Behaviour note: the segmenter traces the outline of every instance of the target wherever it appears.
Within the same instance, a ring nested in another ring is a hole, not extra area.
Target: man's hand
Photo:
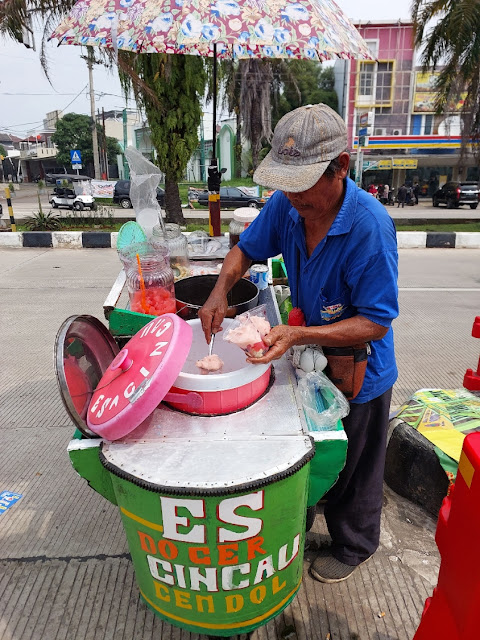
[[[209,343],[211,338],[212,333],[216,333],[222,330],[221,325],[226,314],[228,307],[227,298],[222,294],[217,293],[213,291],[201,309],[199,310],[198,315],[201,321],[202,327],[207,343]]]
[[[270,347],[267,353],[262,358],[247,358],[247,361],[253,364],[265,364],[278,359],[291,347],[298,343],[302,329],[301,327],[292,327],[284,325],[278,325],[273,328],[263,340]]]

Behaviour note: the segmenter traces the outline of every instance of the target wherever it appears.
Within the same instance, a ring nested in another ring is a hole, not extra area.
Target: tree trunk
[[[183,213],[179,191],[178,183],[167,175],[165,177],[165,199],[166,221],[167,222],[175,223],[181,225],[185,225],[186,222]]]

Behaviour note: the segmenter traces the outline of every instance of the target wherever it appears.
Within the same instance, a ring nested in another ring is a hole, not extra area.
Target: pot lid
[[[158,405],[169,391],[180,372],[190,350],[192,339],[192,328],[175,314],[165,314],[152,320],[139,331],[116,356],[103,375],[90,400],[87,416],[87,422],[89,429],[100,436],[113,440],[123,437],[142,423]]]
[[[88,406],[94,390],[112,361],[118,353],[119,349],[114,339],[108,330],[97,318],[87,315],[73,315],[64,322],[57,333],[55,345],[55,370],[63,403],[71,419],[85,437],[98,437],[87,426],[86,418]]]

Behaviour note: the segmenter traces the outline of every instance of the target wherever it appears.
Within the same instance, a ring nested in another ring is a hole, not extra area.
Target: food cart
[[[121,272],[104,304],[110,330],[92,316],[71,316],[59,329],[56,346],[56,369],[63,401],[77,429],[67,449],[74,468],[94,490],[119,507],[141,597],[156,615],[181,628],[219,638],[250,632],[280,613],[291,601],[301,585],[307,508],[313,507],[335,481],[345,461],[347,441],[340,421],[325,431],[309,432],[298,393],[294,369],[285,356],[273,365],[248,365],[241,350],[218,338],[215,349],[227,364],[226,371],[212,375],[192,374],[192,362],[207,349],[198,318],[186,322],[174,314],[152,317],[125,310],[118,304],[126,276]],[[264,303],[272,326],[280,321],[272,286],[258,293],[257,303]]]

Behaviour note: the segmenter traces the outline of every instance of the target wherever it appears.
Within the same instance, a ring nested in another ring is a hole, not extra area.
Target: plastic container
[[[127,248],[119,252],[119,256],[123,263],[126,274],[126,280],[130,301],[131,311],[153,315],[159,315],[176,312],[176,307],[174,287],[174,274],[171,268],[168,249],[165,245],[158,244],[156,245],[146,242],[131,245]]]
[[[166,223],[164,231],[160,225],[156,225],[153,229],[153,235],[152,242],[155,247],[158,242],[167,244],[170,256],[170,264],[173,271],[175,281],[190,275],[190,264],[188,256],[188,244],[187,239],[182,233],[179,225],[174,223]]]
[[[249,207],[237,208],[233,213],[233,218],[230,223],[229,228],[229,244],[230,248],[236,245],[239,241],[241,233],[246,229],[255,218],[259,215],[260,211],[254,208]]]

